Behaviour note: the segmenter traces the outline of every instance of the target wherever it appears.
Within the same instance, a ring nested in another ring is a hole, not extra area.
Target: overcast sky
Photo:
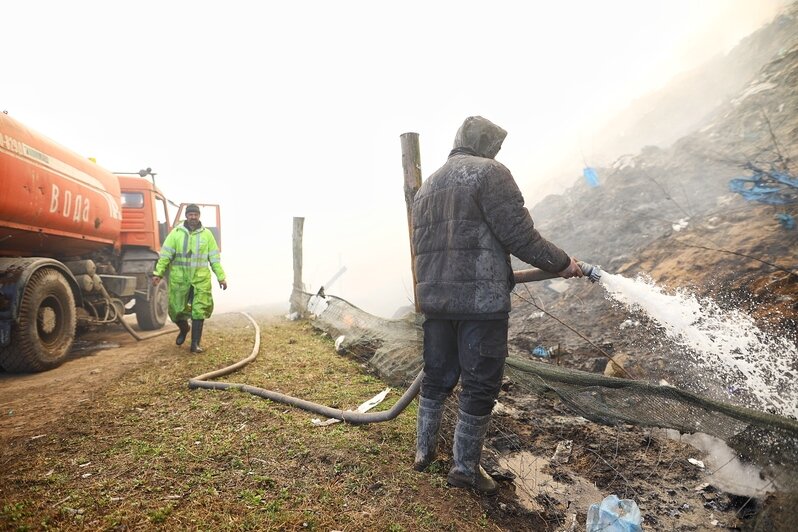
[[[214,294],[218,310],[287,301],[292,285],[291,229],[293,216],[305,216],[304,280],[312,292],[344,266],[349,270],[329,290],[368,311],[390,317],[399,306],[409,304],[412,293],[399,135],[410,130],[421,134],[422,171],[425,177],[444,162],[459,124],[469,115],[482,115],[510,131],[497,159],[510,167],[523,191],[536,191],[554,172],[580,171],[578,153],[588,152],[599,127],[633,100],[665,84],[671,78],[728,49],[773,17],[785,0],[720,0],[519,2],[423,1],[382,2],[100,1],[1,1],[3,56],[0,72],[0,108],[21,122],[112,171],[134,171],[150,166],[158,175],[158,184],[171,200],[221,203],[223,224],[223,260],[231,289]],[[527,192],[527,207],[540,200]]]

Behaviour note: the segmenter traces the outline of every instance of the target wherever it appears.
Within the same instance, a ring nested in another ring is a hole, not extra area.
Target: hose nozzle
[[[599,281],[602,273],[599,267],[578,260],[577,264],[580,268],[585,276],[593,283],[595,283]]]

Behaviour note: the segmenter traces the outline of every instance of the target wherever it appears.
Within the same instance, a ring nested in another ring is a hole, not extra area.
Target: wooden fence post
[[[413,281],[415,310],[418,314],[420,310],[417,293],[417,279],[415,267],[415,256],[413,245],[412,208],[414,196],[420,187],[422,182],[419,140],[419,134],[412,132],[404,133],[400,136],[402,155],[402,162],[404,177],[404,190],[406,205],[409,236],[411,255],[411,268]]]
[[[290,299],[290,308],[289,313],[297,313],[303,315],[306,309],[301,308],[301,299],[300,292],[304,291],[304,286],[302,280],[302,245],[304,217],[293,217],[293,270],[294,276],[292,293]]]

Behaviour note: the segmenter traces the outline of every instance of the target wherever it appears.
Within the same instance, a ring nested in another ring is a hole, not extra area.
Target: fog
[[[784,0],[675,0],[665,3],[630,1],[602,2],[307,2],[297,3],[213,2],[6,2],[2,9],[4,50],[0,81],[0,110],[112,171],[133,172],[150,166],[157,175],[157,184],[171,200],[222,204],[223,264],[231,287],[214,293],[218,312],[277,302],[286,309],[293,279],[291,247],[292,217],[304,216],[304,283],[314,292],[343,266],[348,269],[329,291],[368,311],[390,317],[398,307],[412,303],[412,286],[399,137],[408,130],[420,133],[422,170],[425,177],[444,162],[459,124],[469,115],[483,115],[510,132],[497,159],[510,168],[532,207],[545,193],[563,190],[571,181],[552,182],[553,176],[579,176],[584,161],[607,130],[601,129],[635,100],[728,49],[774,16]]]

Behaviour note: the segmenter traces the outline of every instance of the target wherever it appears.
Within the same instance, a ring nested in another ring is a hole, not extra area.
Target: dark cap
[[[199,214],[201,212],[200,211],[199,207],[195,204],[189,204],[186,208],[185,212],[187,213],[185,214],[191,213],[195,213]]]

